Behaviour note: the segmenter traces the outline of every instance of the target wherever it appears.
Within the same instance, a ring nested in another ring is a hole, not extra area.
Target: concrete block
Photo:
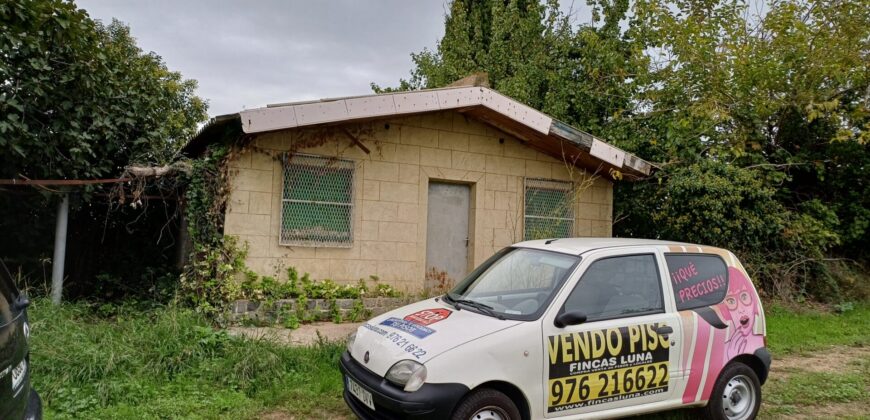
[[[270,233],[270,217],[267,215],[256,215],[232,213],[225,214],[224,229],[225,234],[234,235],[261,235],[268,236]]]
[[[274,195],[273,193],[251,192],[250,195],[249,214],[272,214],[272,200]]]
[[[484,196],[483,209],[495,209],[495,191],[487,190],[488,191],[484,191],[483,196]]]
[[[421,154],[420,161],[421,165],[442,168],[451,168],[451,150],[446,150],[431,148],[421,148]]]
[[[364,241],[361,243],[360,258],[363,260],[372,260],[376,261],[387,260],[395,260],[397,253],[397,242],[371,241]]]
[[[380,182],[372,180],[363,180],[363,187],[362,198],[365,200],[380,200]]]
[[[252,153],[251,162],[251,169],[268,170],[274,170],[278,163],[277,157],[260,151],[256,151]],[[275,152],[276,154],[281,152]]]
[[[383,241],[404,242],[416,242],[417,236],[417,223],[391,222],[379,222],[379,240]]]
[[[453,131],[469,134],[479,135],[483,136],[487,135],[487,126],[476,119],[459,113],[453,113]]]
[[[380,143],[375,148],[370,148],[371,152],[370,154],[366,156],[367,159],[376,161],[395,162],[396,160],[396,152],[397,144],[391,143]]]
[[[384,201],[402,203],[417,203],[419,191],[419,184],[410,184],[390,182],[380,182],[380,200]]]
[[[392,221],[397,219],[397,203],[378,201],[374,201],[364,200],[362,208],[362,220],[377,221]]]
[[[481,224],[485,228],[506,228],[507,226],[506,222],[507,218],[507,210],[483,210],[483,219]]]
[[[245,214],[249,212],[249,208],[250,192],[246,191],[233,190],[230,194],[229,201],[228,199],[229,204],[226,213],[238,213]]]
[[[260,134],[256,138],[255,145],[261,148],[282,151],[289,150],[293,137],[293,132],[296,130],[286,130],[288,131],[283,131]]]
[[[525,159],[535,159],[536,157],[537,151],[530,148],[515,138],[511,137],[509,138],[505,138],[504,147],[504,156]]]
[[[364,164],[364,179],[396,182],[398,179],[398,164],[392,162],[366,161]]]
[[[409,164],[419,164],[420,158],[420,147],[418,146],[400,144],[396,146],[396,154],[395,158],[397,162]]]
[[[356,239],[365,241],[370,240],[377,240],[378,236],[378,221],[372,221],[362,220],[356,224],[355,232],[354,233]]]
[[[451,111],[444,112],[437,112],[427,113],[420,116],[419,125],[425,128],[452,131],[453,114]]]
[[[247,244],[249,257],[269,257],[271,244],[269,243],[270,238],[269,236],[253,235],[238,235],[239,244],[242,245]]]
[[[481,153],[481,154],[501,156],[504,154],[504,146],[500,141],[498,137],[494,137],[474,135],[469,135],[468,152]]]
[[[485,169],[487,173],[491,173],[507,175],[511,175],[524,176],[525,172],[525,162],[521,159],[487,155],[486,160]]]
[[[442,149],[464,151],[468,151],[469,143],[469,135],[467,134],[450,131],[439,131],[438,147]]]
[[[420,181],[420,169],[418,165],[414,164],[399,164],[399,182],[413,184],[417,185]]]
[[[486,190],[491,190],[506,191],[508,186],[506,184],[507,180],[506,176],[502,175],[487,173],[485,176],[485,180]]]
[[[252,151],[246,150],[239,153],[234,158],[229,160],[228,166],[232,168],[251,168]]]
[[[272,193],[272,170],[238,169],[235,175],[231,177],[231,188],[235,190],[242,190]]]
[[[452,168],[459,169],[479,171],[485,169],[486,156],[482,154],[464,152],[460,151],[453,151],[451,156],[452,160],[451,164]]]
[[[494,191],[494,198],[493,209],[500,210],[516,210],[518,207],[518,202],[517,193],[501,191]]]
[[[356,259],[360,258],[361,248],[356,242],[351,248],[343,248],[321,247],[315,248],[315,258],[322,260],[341,260]]]
[[[397,243],[396,255],[392,258],[400,261],[417,261],[417,243]]]
[[[526,177],[537,178],[551,179],[552,177],[551,164],[532,160],[525,160],[526,172]]]
[[[438,147],[438,130],[409,126],[406,125],[402,127],[400,139],[401,144],[411,145],[435,148]]]
[[[398,203],[397,216],[396,221],[403,222],[416,223],[419,219],[420,215],[419,210],[420,206],[418,204]]]
[[[376,261],[356,260],[335,260],[329,262],[329,273],[333,280],[344,282],[353,282],[362,278],[367,278],[378,270],[378,265]]]

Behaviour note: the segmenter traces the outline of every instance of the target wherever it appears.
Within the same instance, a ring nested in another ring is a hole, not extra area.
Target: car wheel
[[[709,419],[722,420],[750,420],[756,418],[761,402],[761,385],[755,372],[749,367],[742,363],[736,362],[727,366],[722,372],[717,380],[707,406],[703,409],[705,417]]]
[[[460,403],[452,416],[453,420],[520,420],[521,418],[518,408],[509,397],[502,393],[492,389],[484,388],[475,391],[470,394]]]

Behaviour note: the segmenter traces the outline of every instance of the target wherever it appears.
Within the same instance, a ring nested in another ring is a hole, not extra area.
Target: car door
[[[631,247],[623,250],[603,250],[584,256],[578,280],[564,289],[543,318],[544,394],[544,411],[547,417],[558,417],[658,403],[671,399],[675,386],[670,379],[679,365],[681,342],[678,314],[668,309],[663,291],[665,275],[661,272],[660,255],[655,248]],[[576,325],[557,326],[558,315],[575,311],[584,312],[587,320]],[[634,410],[626,408],[625,415]]]

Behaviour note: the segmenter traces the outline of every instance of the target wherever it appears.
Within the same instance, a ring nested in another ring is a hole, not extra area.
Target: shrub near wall
[[[329,279],[312,280],[307,272],[300,277],[296,269],[291,267],[287,269],[287,281],[282,282],[271,276],[260,276],[249,270],[240,286],[242,299],[235,301],[231,308],[230,321],[259,325],[282,325],[288,328],[296,328],[302,323],[329,320],[339,323],[345,321],[356,322],[406,304],[410,300],[388,284],[378,283],[378,276],[370,276],[369,281],[375,284],[370,288],[366,280],[360,279],[357,283],[340,285]]]

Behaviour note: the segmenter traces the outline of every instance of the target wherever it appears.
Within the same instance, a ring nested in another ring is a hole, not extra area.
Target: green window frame
[[[282,217],[279,244],[288,246],[329,247],[349,248],[353,243],[353,216],[355,163],[351,160],[304,154],[284,155],[282,199]]]
[[[573,197],[574,187],[572,182],[537,178],[526,178],[524,184],[524,240],[569,237],[573,235],[574,227],[574,206]]]

